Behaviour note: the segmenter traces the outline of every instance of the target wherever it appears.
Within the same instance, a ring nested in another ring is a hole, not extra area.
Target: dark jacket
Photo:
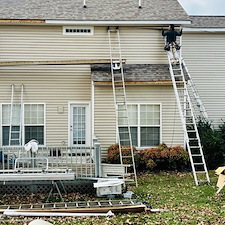
[[[163,28],[162,32],[162,36],[166,36],[166,42],[169,43],[176,42],[176,38],[177,36],[181,36],[182,34],[182,30],[179,32],[173,30],[169,30],[165,31]]]

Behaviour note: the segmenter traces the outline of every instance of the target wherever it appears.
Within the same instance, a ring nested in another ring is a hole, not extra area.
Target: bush
[[[208,169],[213,169],[213,170],[222,165],[224,165],[225,161],[224,159],[225,149],[225,124],[220,125],[218,130],[213,129],[210,123],[200,120],[197,125],[198,125],[198,129],[205,158]]]
[[[181,170],[188,167],[189,163],[189,157],[187,151],[183,150],[183,148],[179,146],[171,147],[167,147],[167,145],[166,144],[162,144],[155,148],[151,148],[139,151],[138,151],[134,148],[133,147],[135,163],[138,170],[144,170],[148,169],[153,170],[153,169],[162,170]],[[108,163],[120,163],[120,155],[118,143],[113,145],[111,145],[108,149],[108,155],[105,161]],[[122,149],[123,155],[130,155],[130,150],[126,148],[129,146],[123,146]],[[124,163],[130,164],[132,163],[131,159],[126,159],[128,160]]]
[[[182,170],[189,167],[189,157],[188,152],[184,150],[181,146],[169,147],[165,144],[164,143],[155,148],[151,148],[143,150],[140,151],[140,159],[142,167],[142,169],[149,169],[154,170],[152,169],[159,170]]]
[[[108,149],[108,154],[106,159],[105,162],[110,163],[116,164],[120,164],[120,156],[119,145],[117,144],[113,144],[115,145],[111,145]],[[122,146],[122,155],[125,156],[129,156],[131,155],[130,146]],[[133,152],[135,157],[135,163],[138,164],[138,158],[139,158],[137,154],[135,153],[137,152],[136,148],[133,147]],[[126,158],[128,159],[124,159],[123,162],[125,164],[132,164],[132,158]]]

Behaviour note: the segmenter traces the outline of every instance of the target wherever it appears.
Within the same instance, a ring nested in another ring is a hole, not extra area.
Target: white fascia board
[[[186,32],[225,32],[225,28],[183,28],[183,31]]]
[[[191,24],[191,21],[81,21],[63,20],[45,20],[46,25],[47,24],[64,25],[158,25],[179,24]]]

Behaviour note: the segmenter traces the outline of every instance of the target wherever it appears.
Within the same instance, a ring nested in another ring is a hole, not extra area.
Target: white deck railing
[[[76,178],[90,177],[94,177],[99,176],[100,167],[100,163],[99,154],[100,149],[99,145],[95,145],[95,147],[39,147],[37,153],[28,152],[22,147],[0,147],[0,173],[24,173],[41,172],[45,172],[50,173],[64,171],[72,171],[75,175]]]

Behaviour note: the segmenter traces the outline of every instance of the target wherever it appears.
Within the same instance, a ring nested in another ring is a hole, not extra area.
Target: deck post
[[[95,170],[95,176],[97,177],[101,177],[101,153],[100,143],[96,142],[95,144],[94,142],[94,154]]]

